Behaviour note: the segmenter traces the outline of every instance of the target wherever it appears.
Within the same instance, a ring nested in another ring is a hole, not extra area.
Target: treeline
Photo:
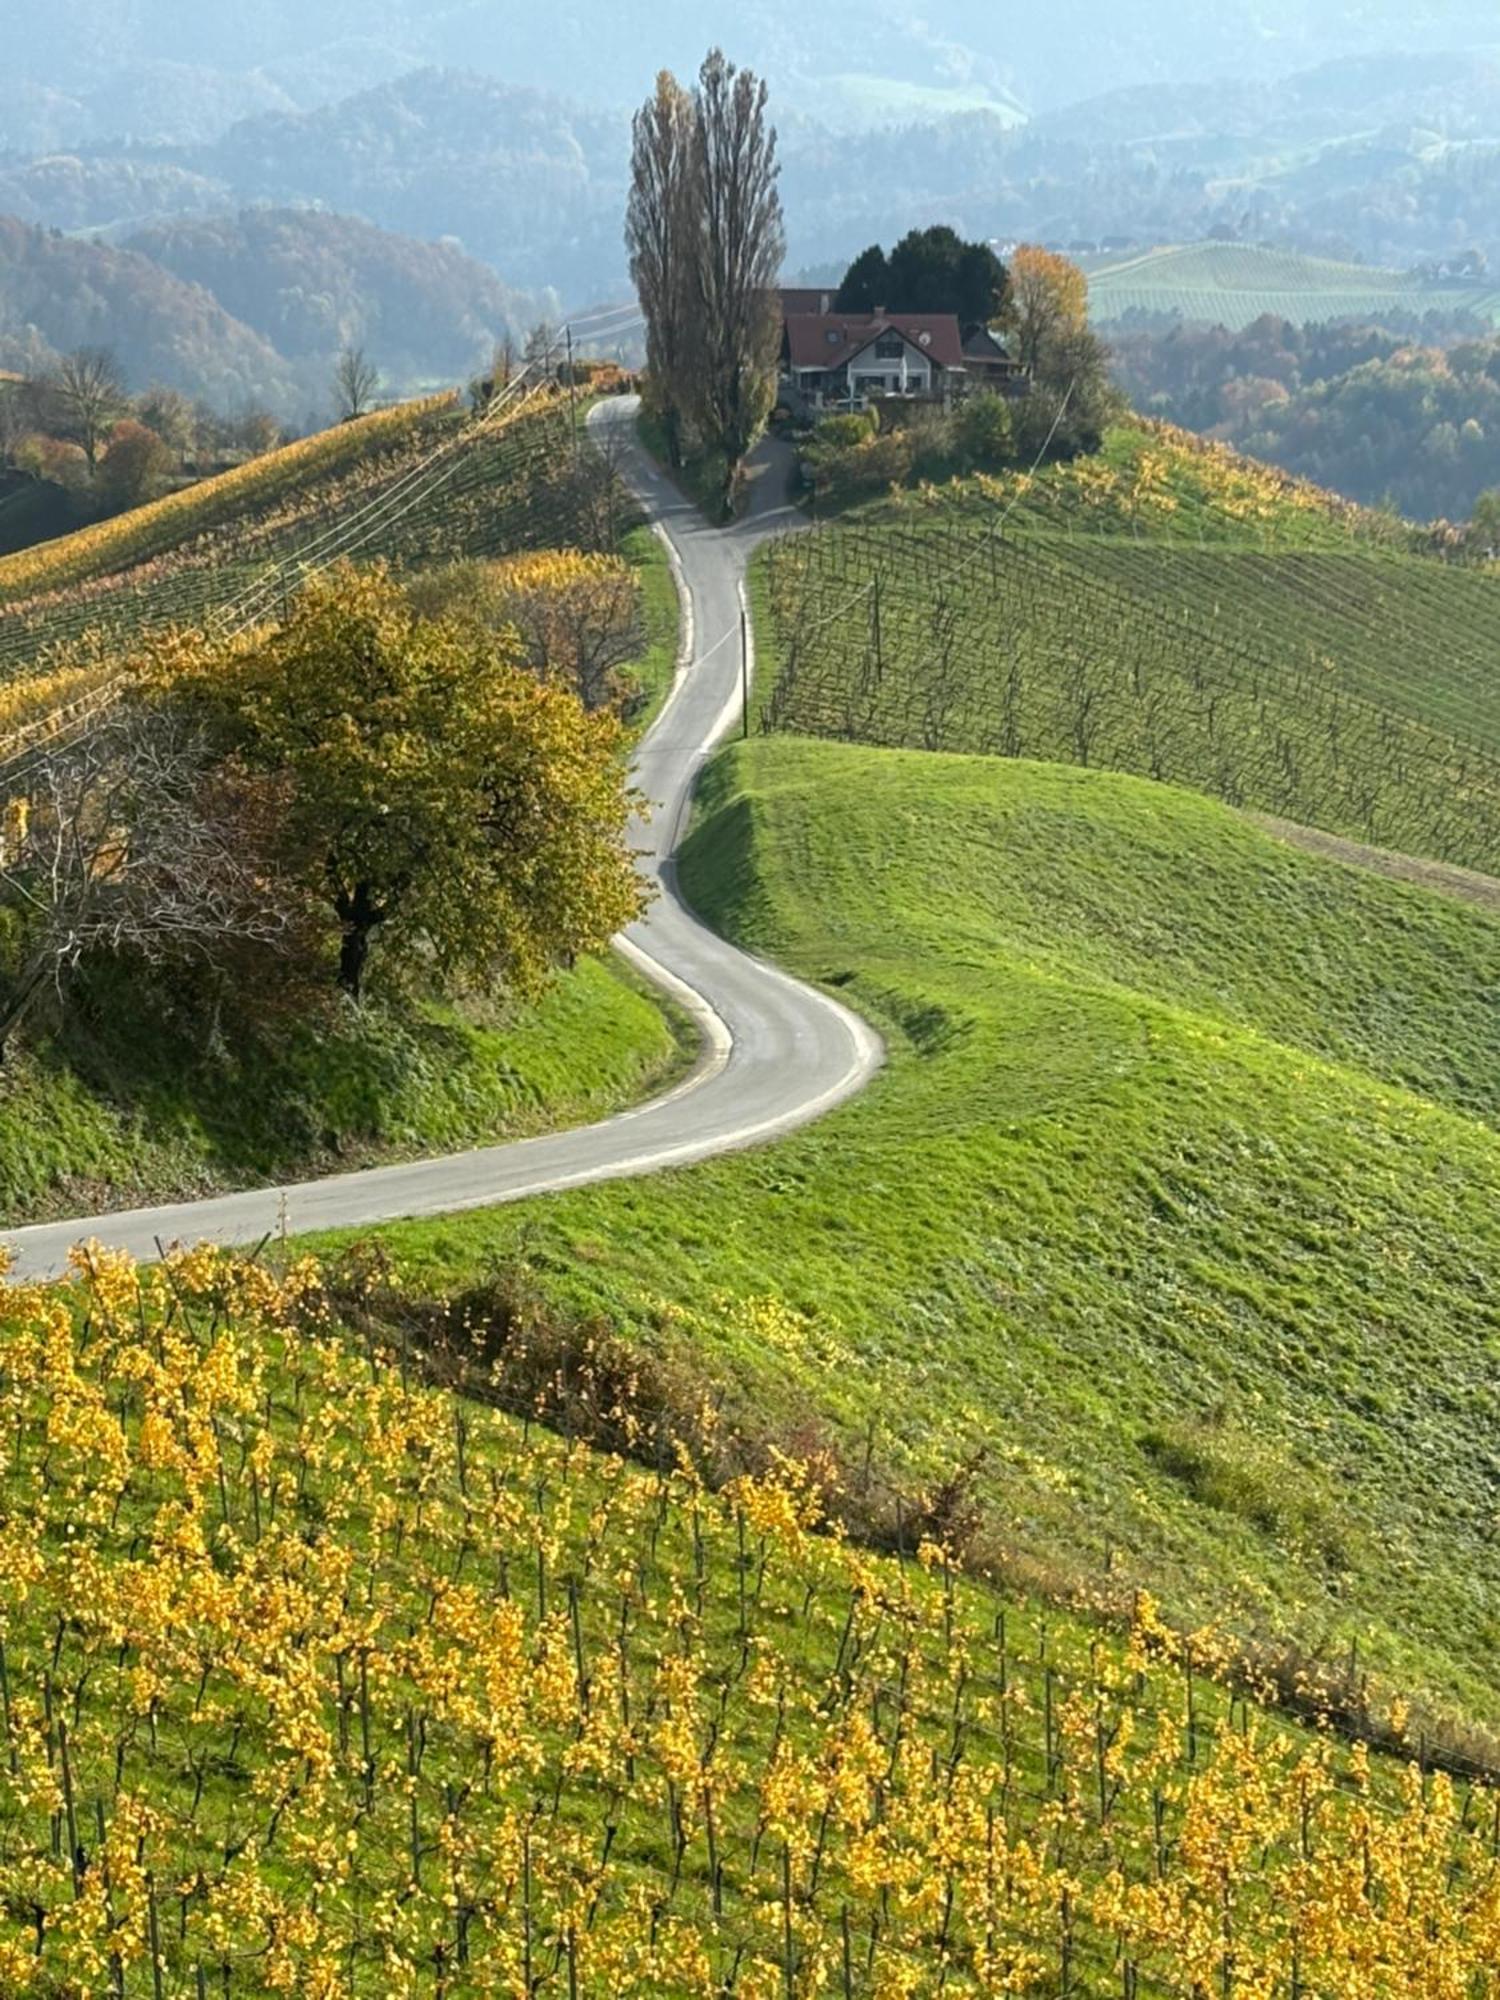
[[[282,443],[282,427],[268,411],[250,406],[228,417],[172,388],[158,386],[132,396],[115,353],[103,347],[76,349],[37,375],[0,382],[0,556],[144,504],[174,489],[258,456]]]
[[[1237,334],[1218,328],[1181,326],[1168,331],[1122,331],[1111,339],[1116,379],[1135,407],[1215,437],[1367,505],[1391,505],[1410,518],[1467,521],[1488,491],[1500,485],[1500,337],[1468,335],[1434,346],[1384,328],[1354,325],[1303,327],[1268,315]]]

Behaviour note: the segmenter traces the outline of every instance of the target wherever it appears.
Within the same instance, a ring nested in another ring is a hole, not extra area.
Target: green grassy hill
[[[1104,326],[1137,312],[1240,329],[1267,313],[1302,325],[1346,318],[1379,321],[1382,317],[1464,312],[1500,322],[1500,290],[1481,282],[1424,280],[1411,273],[1341,263],[1284,250],[1221,242],[1203,242],[1087,259],[1091,313]]]
[[[735,937],[840,990],[889,1035],[891,1066],[862,1100],[776,1148],[675,1175],[379,1233],[415,1279],[446,1290],[513,1259],[574,1309],[604,1314],[654,1353],[684,1347],[757,1420],[815,1437],[820,1427],[918,1485],[969,1465],[1004,1547],[1066,1589],[1152,1588],[1178,1612],[1291,1636],[1322,1658],[1358,1653],[1385,1675],[1497,1720],[1490,1665],[1500,1626],[1490,1551],[1493,1471],[1484,1414],[1493,1404],[1500,1178],[1494,991],[1500,924],[1461,905],[1295,853],[1206,799],[1114,774],[770,739],[718,763],[682,875],[697,905]]]
[[[760,707],[766,727],[891,745],[1020,755],[1138,772],[1349,837],[1490,872],[1500,869],[1500,575],[1410,552],[1406,531],[1230,455],[1192,447],[1170,432],[1116,432],[1103,456],[1027,478],[970,481],[877,505],[811,535],[782,539],[761,558],[760,599],[771,665]]]

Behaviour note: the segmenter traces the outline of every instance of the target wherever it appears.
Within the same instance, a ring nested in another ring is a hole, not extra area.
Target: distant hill
[[[231,411],[253,403],[293,423],[326,413],[336,356],[346,344],[364,345],[387,394],[461,382],[481,366],[507,331],[517,336],[557,302],[512,291],[490,270],[449,245],[418,242],[346,216],[314,212],[254,211],[156,223],[118,244],[61,234],[0,216],[0,365],[40,371],[53,357],[84,345],[112,347],[132,387],[162,384]]]
[[[759,0],[724,38],[733,55],[763,69],[780,135],[791,266],[847,261],[865,243],[944,219],[967,236],[1057,243],[1279,243],[1335,261],[1399,267],[1481,248],[1500,269],[1500,54],[1463,46],[1476,22],[1405,20],[1400,32],[1421,54],[1381,49],[1374,18],[1294,32],[1294,6],[1270,7],[1252,35],[1238,6],[1170,53],[1144,57],[1136,24],[1077,0],[1048,16],[1050,38],[1074,37],[1073,94],[1115,81],[1117,88],[1030,117],[1018,38],[997,50],[994,29],[962,8],[937,31],[902,22],[874,47],[837,46],[821,22],[793,22],[780,0]],[[74,70],[0,83],[0,212],[58,227],[127,236],[165,222],[262,206],[329,209],[417,239],[450,239],[510,285],[580,298],[616,292],[625,277],[621,225],[628,165],[628,117],[663,61],[690,76],[712,28],[682,7],[658,11],[648,53],[635,26],[576,6],[570,64],[555,61],[555,24],[507,20],[504,52],[474,7],[417,18],[395,7],[355,18],[314,6],[247,91],[219,90],[203,57],[217,39],[241,61],[263,45],[263,27],[221,34],[213,23],[188,23],[153,89],[129,84],[129,59],[87,86],[103,94],[80,126],[65,113]],[[200,117],[162,108],[204,68]],[[142,28],[100,25],[100,47],[138,47]],[[1118,59],[1101,75],[1093,59],[1109,48]],[[1299,59],[1337,55],[1289,75]]]
[[[309,211],[251,210],[239,213],[157,224],[130,237],[129,246],[184,282],[200,284],[293,364],[308,364],[325,375],[332,356],[346,344],[363,344],[383,371],[407,386],[432,378],[455,382],[481,365],[507,330],[519,334],[540,310],[534,298],[511,290],[490,270],[452,246],[401,236],[350,216]]]
[[[171,274],[136,251],[59,235],[0,215],[0,366],[14,352],[28,368],[36,364],[38,344],[58,354],[83,346],[111,346],[133,385],[157,383],[225,405],[255,401],[285,409],[299,398],[295,375],[269,341],[235,318],[205,288]]]
[[[1395,48],[1468,50],[1499,41],[1491,0],[1221,0],[1212,8],[1184,8],[1178,0],[1058,0],[1047,9],[997,9],[987,0],[953,0],[935,13],[877,3],[856,35],[840,10],[800,8],[791,0],[659,0],[648,16],[601,0],[570,0],[561,11],[461,4],[456,0],[264,0],[255,9],[191,8],[182,0],[56,0],[6,55],[15,79],[73,94],[97,131],[102,114],[93,102],[148,65],[170,59],[223,79],[219,88],[277,88],[303,105],[391,78],[419,64],[458,65],[600,105],[622,106],[645,94],[656,66],[693,64],[713,41],[779,80],[784,103],[823,117],[830,80],[864,71],[870,84],[1016,98],[1030,110],[1055,106],[1121,85],[1167,86],[1215,74],[1272,78],[1324,61]]]
[[[1268,314],[1303,325],[1338,320],[1463,313],[1500,323],[1500,288],[1483,281],[1423,278],[1411,272],[1384,270],[1301,255],[1295,252],[1223,241],[1161,247],[1088,260],[1091,312],[1102,326],[1134,314],[1176,318],[1239,330]]]
[[[1366,137],[1373,131],[1415,126],[1453,139],[1492,136],[1500,126],[1500,60],[1459,53],[1451,47],[1432,51],[1350,57],[1273,80],[1240,71],[1204,81],[1128,85],[1048,113],[1035,121],[1034,133],[1049,143],[1144,146],[1192,154],[1232,138],[1296,145]]]
[[[245,198],[276,203],[310,201],[362,215],[387,228],[417,235],[449,235],[517,283],[589,292],[601,270],[616,276],[623,268],[621,229],[628,170],[629,132],[626,114],[588,112],[560,98],[466,73],[428,69],[314,111],[246,120],[193,158],[195,167]]]
[[[199,214],[234,207],[233,197],[221,182],[152,151],[111,153],[47,152],[35,158],[0,159],[0,212],[28,223],[72,231],[106,230],[189,214]]]

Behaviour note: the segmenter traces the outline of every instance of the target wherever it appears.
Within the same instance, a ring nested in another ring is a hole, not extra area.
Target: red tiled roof
[[[855,357],[882,334],[891,331],[901,333],[917,352],[944,368],[964,367],[964,355],[958,321],[954,315],[928,314],[843,315],[789,314],[785,322],[790,365],[794,368],[837,368]]]

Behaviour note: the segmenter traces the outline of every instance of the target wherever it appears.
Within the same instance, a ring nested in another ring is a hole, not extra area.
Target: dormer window
[[[887,333],[880,336],[875,343],[875,357],[884,360],[899,360],[903,351],[904,343],[900,335],[895,333]]]

